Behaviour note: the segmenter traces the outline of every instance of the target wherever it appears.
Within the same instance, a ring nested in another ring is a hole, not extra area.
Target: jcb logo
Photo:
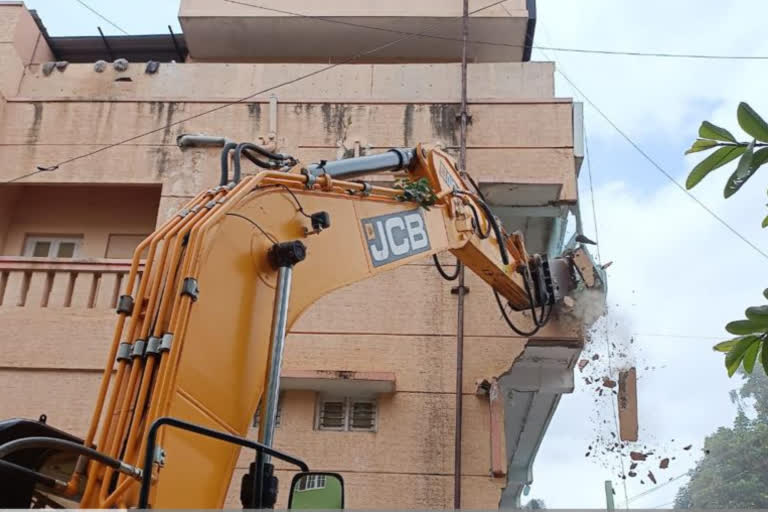
[[[399,260],[412,255],[430,250],[430,244],[421,208],[413,210],[363,219],[362,223],[373,265],[376,267]]]

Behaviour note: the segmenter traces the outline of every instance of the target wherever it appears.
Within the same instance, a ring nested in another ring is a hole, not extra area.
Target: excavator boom
[[[505,233],[478,190],[472,188],[449,155],[437,149],[397,149],[378,155],[298,167],[293,159],[243,144],[224,149],[225,171],[220,186],[201,193],[138,246],[117,310],[118,316],[93,417],[82,445],[103,454],[103,460],[83,453],[68,482],[58,482],[57,493],[90,508],[129,507],[138,505],[140,480],[149,478],[149,504],[156,508],[217,508],[222,507],[241,447],[181,430],[162,429],[158,434],[149,475],[141,473],[149,428],[158,418],[171,417],[235,436],[244,436],[259,403],[264,421],[259,440],[270,447],[285,333],[310,305],[331,291],[440,252],[449,251],[487,283],[516,310],[550,309],[575,285],[571,261],[565,258],[551,260],[527,254],[521,235]],[[359,180],[382,172],[398,172],[405,178],[394,187]],[[268,170],[239,179],[241,154]],[[226,160],[234,150],[235,178],[229,181]],[[342,309],[324,319],[333,322]]]

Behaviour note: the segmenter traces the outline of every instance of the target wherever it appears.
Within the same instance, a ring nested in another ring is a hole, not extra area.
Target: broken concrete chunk
[[[581,359],[578,363],[579,370],[583,370],[585,366],[589,363],[589,360],[585,359]]]
[[[686,446],[682,449],[686,450],[686,451],[691,449],[692,448],[692,444],[691,446],[690,444]]]
[[[656,484],[657,483],[655,477],[651,471],[649,471],[647,477],[654,483],[652,484]]]
[[[669,458],[665,458],[660,460],[662,461],[660,462],[659,463],[659,467],[662,469],[667,469],[669,466]]]
[[[603,380],[603,386],[607,388],[614,388],[616,385],[616,381],[613,380],[608,377],[604,377]]]
[[[637,466],[638,464],[636,462],[632,462],[629,469],[632,470],[634,470]]]
[[[148,74],[154,74],[158,71],[160,63],[156,61],[152,60],[151,60],[147,62],[145,69],[145,73]]]
[[[637,385],[636,368],[630,368],[629,370],[620,372],[619,377],[618,408],[620,431],[620,438],[624,441],[637,441],[639,428],[638,427]]]
[[[628,474],[630,477],[634,477],[638,474],[637,473],[633,471],[629,471]]]
[[[594,354],[592,357],[593,362],[594,360],[598,360],[599,358],[599,354]]]
[[[647,457],[646,454],[640,452],[632,451],[631,450],[630,455],[631,460],[636,461],[645,461]]]

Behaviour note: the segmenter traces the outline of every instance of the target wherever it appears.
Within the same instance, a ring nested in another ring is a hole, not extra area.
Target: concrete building
[[[188,132],[222,136],[239,141],[263,141],[306,162],[364,154],[425,142],[457,150],[460,94],[461,1],[259,0],[260,5],[315,17],[303,17],[224,1],[182,0],[179,15],[184,34],[94,37],[49,37],[40,18],[19,2],[0,2],[0,340],[0,418],[47,416],[50,424],[83,436],[93,405],[115,318],[114,306],[135,245],[198,191],[218,184],[218,149],[177,147],[177,137]],[[500,317],[489,288],[469,272],[466,304],[461,417],[461,465],[455,465],[457,298],[428,260],[340,290],[318,301],[293,328],[287,342],[277,447],[305,458],[312,468],[342,472],[350,508],[453,508],[455,474],[460,476],[462,508],[514,506],[532,477],[532,462],[560,396],[573,390],[573,366],[584,342],[580,324],[558,317],[531,339],[514,336]],[[563,246],[566,218],[578,210],[577,177],[581,159],[581,108],[570,99],[554,97],[553,63],[529,61],[535,23],[535,1],[510,0],[472,14],[470,38],[498,43],[470,45],[468,166],[509,230],[523,230],[530,250],[557,255]],[[239,508],[239,481],[253,455],[243,452],[234,475],[227,505]],[[285,505],[290,472],[281,467],[280,504]],[[118,57],[130,61],[126,70],[118,70],[110,63]],[[154,74],[145,65],[150,58],[161,63]],[[314,75],[287,85],[275,86],[314,71]],[[100,59],[109,62],[101,71],[93,64]],[[347,62],[324,71],[329,62]]]

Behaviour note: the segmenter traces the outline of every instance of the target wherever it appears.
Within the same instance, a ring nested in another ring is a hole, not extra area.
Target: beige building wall
[[[132,64],[127,72],[94,72],[91,64],[72,64],[45,77],[39,63],[50,58],[21,6],[1,6],[0,11],[0,90],[8,102],[0,105],[1,181],[167,125],[146,136],[10,185],[0,185],[0,249],[5,256],[18,256],[27,234],[83,233],[87,258],[105,258],[110,233],[142,235],[176,212],[197,191],[218,184],[218,149],[178,149],[175,139],[185,133],[204,133],[249,142],[274,132],[279,150],[309,162],[425,142],[457,149],[458,64],[389,64],[347,65],[290,86],[191,120],[184,120],[318,67],[312,64],[196,63],[162,64],[157,75],[144,75],[142,63]],[[315,429],[317,393],[311,390],[288,390],[283,397],[282,421],[277,430],[277,447],[304,458],[313,469],[342,472],[346,482],[348,508],[450,508],[453,504],[457,299],[428,259],[335,292],[315,303],[294,326],[286,344],[285,370],[393,372],[396,392],[377,396],[377,432],[328,432]],[[65,262],[42,268],[0,260],[0,338],[16,340],[0,353],[0,418],[47,414],[51,424],[83,436],[90,414],[114,323],[114,296],[120,285],[120,262],[101,259],[87,267]],[[558,185],[560,203],[576,204],[571,100],[553,98],[553,66],[548,63],[500,63],[469,65],[471,124],[468,142],[468,169],[481,182]],[[475,395],[476,380],[505,373],[523,351],[527,340],[513,335],[499,317],[490,288],[469,272],[465,330],[462,490],[464,508],[496,508],[506,478],[490,476],[492,441],[488,398]],[[226,505],[239,508],[239,481],[252,455],[241,454]],[[578,338],[578,330],[555,321],[540,333],[542,339]],[[285,506],[290,472],[280,465],[281,495],[278,505]]]

